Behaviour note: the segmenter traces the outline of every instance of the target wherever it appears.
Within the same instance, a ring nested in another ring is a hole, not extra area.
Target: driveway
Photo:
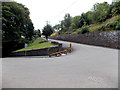
[[[3,58],[2,62],[3,76],[2,83],[3,81],[2,87],[5,88],[118,88],[118,50],[114,49],[100,47],[87,45],[72,43],[73,48],[74,48],[73,52],[63,56],[59,57],[50,57],[52,58],[46,57],[41,57],[37,56],[29,57],[25,57],[7,58]],[[64,45],[65,46],[69,46],[70,42],[60,41],[58,42],[62,42]]]

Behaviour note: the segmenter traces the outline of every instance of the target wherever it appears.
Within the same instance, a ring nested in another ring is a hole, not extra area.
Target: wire
[[[68,10],[66,9],[68,9],[76,4],[79,0],[76,0],[69,5],[69,6],[64,9],[53,18],[52,20],[55,20],[57,18],[66,11]]]

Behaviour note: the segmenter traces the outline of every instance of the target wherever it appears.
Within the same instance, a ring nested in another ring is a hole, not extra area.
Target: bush
[[[120,24],[118,20],[114,20],[116,21],[110,22],[107,24],[100,27],[95,30],[96,31],[102,31],[115,30],[120,30]]]
[[[111,22],[106,25],[106,28],[112,28],[117,26],[118,22],[119,21],[113,21],[115,22]]]
[[[116,30],[120,30],[120,23],[118,23],[115,28]]]
[[[89,31],[88,27],[83,27],[81,31],[81,34],[85,34],[85,33],[89,32]]]
[[[77,33],[80,34],[84,34],[89,32],[88,26],[84,26],[84,27],[77,29]]]
[[[94,31],[104,31],[105,30],[105,26],[102,26],[98,28]]]
[[[88,26],[84,26],[86,27],[82,27],[81,30],[81,34],[84,34],[89,32]]]

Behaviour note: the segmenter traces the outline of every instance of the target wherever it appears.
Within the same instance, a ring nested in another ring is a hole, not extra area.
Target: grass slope
[[[55,45],[50,42],[39,43],[39,42],[44,41],[45,41],[45,40],[41,38],[37,38],[33,43],[29,44],[30,45],[26,48],[21,49],[14,51],[16,52],[30,50],[39,49],[48,47],[57,46]]]
[[[120,17],[120,16],[116,16],[117,17],[113,17],[109,19],[108,19],[104,22],[100,24],[94,24],[89,27],[89,31],[92,32],[96,31],[97,29],[110,23],[116,21],[118,17]],[[109,27],[109,29],[110,29],[110,28]],[[107,31],[107,30],[106,29],[106,31]],[[109,30],[108,29],[108,31],[109,31]]]

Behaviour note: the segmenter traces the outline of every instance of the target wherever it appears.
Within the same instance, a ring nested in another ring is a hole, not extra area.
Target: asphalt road
[[[2,87],[5,88],[117,88],[118,86],[118,50],[114,49],[99,47],[86,45],[74,43],[72,43],[74,49],[73,52],[63,56],[59,57],[54,57],[50,58],[46,57],[38,57],[40,56],[34,57],[30,57],[12,58],[3,58],[2,63],[3,72]],[[71,43],[69,42],[67,42],[59,41],[63,43],[64,43],[65,46],[67,46]]]
[[[0,58],[0,90],[2,89],[2,58]]]

